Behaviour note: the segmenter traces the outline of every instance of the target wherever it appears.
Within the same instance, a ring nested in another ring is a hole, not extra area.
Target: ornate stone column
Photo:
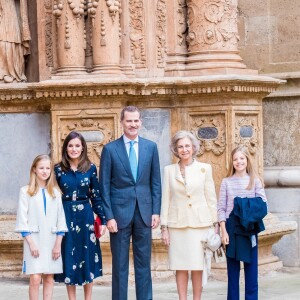
[[[58,68],[56,73],[59,75],[67,75],[86,74],[85,61],[85,51],[86,45],[85,32],[84,17],[86,5],[86,0],[69,0],[65,1],[61,0],[54,0],[53,13],[56,19],[57,49]]]
[[[109,74],[111,75],[116,74],[121,75],[120,62],[120,20],[121,2],[117,0],[101,0],[103,1],[95,0],[87,0],[88,4],[88,13],[90,16],[92,24],[92,37],[93,59],[93,74]]]
[[[178,76],[182,75],[185,68],[185,64],[187,53],[186,37],[187,35],[187,9],[186,0],[169,0],[167,3],[167,33],[168,31],[167,40],[167,57],[166,61],[165,74],[168,76],[172,75],[174,76]]]
[[[237,44],[239,39],[237,25],[237,8],[238,0],[187,0],[188,14],[188,33],[187,38],[188,52],[187,65],[186,69],[188,75],[194,75],[201,74],[201,70],[206,70],[204,74],[225,73],[236,73],[240,70],[247,69],[238,53]]]
[[[131,59],[130,40],[129,36],[130,34],[130,28],[129,24],[130,22],[129,9],[129,5],[128,0],[121,0],[122,13],[120,17],[121,33],[121,40],[120,57],[121,69],[124,74],[128,77],[134,77],[135,75],[134,71],[133,64],[131,64]]]

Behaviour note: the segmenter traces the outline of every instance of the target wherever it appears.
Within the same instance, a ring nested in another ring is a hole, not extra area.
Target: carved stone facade
[[[258,75],[256,71],[247,68],[238,52],[241,48],[248,66],[255,67],[262,61],[253,62],[253,47],[247,48],[247,41],[256,31],[249,32],[241,24],[247,23],[248,28],[254,28],[255,18],[251,1],[238,0],[156,0],[152,1],[138,0],[46,0],[42,1],[31,1],[29,9],[36,19],[36,23],[31,22],[30,32],[37,37],[31,42],[37,48],[29,59],[27,67],[35,70],[35,77],[29,75],[27,83],[0,84],[0,122],[8,122],[4,149],[6,161],[0,161],[4,165],[8,161],[17,160],[21,162],[19,167],[2,175],[18,179],[18,185],[13,188],[1,187],[0,203],[12,203],[13,207],[1,206],[0,214],[15,214],[19,186],[26,184],[28,169],[27,162],[33,158],[32,149],[50,149],[55,162],[59,161],[62,142],[70,130],[80,131],[86,137],[90,159],[98,166],[103,145],[122,135],[119,123],[120,111],[126,105],[138,105],[144,113],[142,135],[154,140],[158,143],[162,167],[172,162],[168,146],[170,138],[177,130],[185,129],[193,132],[202,145],[197,159],[211,164],[217,189],[227,172],[230,152],[236,146],[242,144],[248,148],[261,175],[263,175],[263,151],[267,154],[265,164],[269,166],[298,164],[296,160],[288,157],[289,150],[296,152],[297,128],[297,112],[286,111],[282,114],[286,119],[291,116],[290,128],[282,121],[276,123],[274,108],[278,105],[269,98],[263,103],[263,99],[270,94],[278,100],[275,91],[278,86],[284,83],[281,76]],[[271,223],[263,243],[267,252],[260,250],[264,262],[276,262],[274,268],[280,265],[270,252],[273,239],[295,230],[294,221],[282,230],[274,225],[278,221]],[[158,277],[162,270],[166,273],[166,249],[161,246],[159,232],[154,232],[154,242],[153,269]],[[15,150],[14,132],[26,124],[38,124],[34,130],[25,130],[26,139],[19,142],[23,145],[27,142],[31,150],[22,155]],[[108,265],[110,260],[108,240],[105,236],[103,243],[103,252]],[[273,7],[273,1],[267,0],[261,2],[255,0],[257,13],[261,11],[258,7]],[[16,256],[20,251],[20,240],[11,232]],[[279,61],[279,51],[274,50],[277,56],[268,66],[261,64],[268,70],[278,70],[272,64]],[[277,127],[287,134],[282,138],[274,138]],[[298,100],[294,99],[288,104],[298,108]],[[281,98],[280,111],[285,109],[285,100]],[[273,141],[280,150],[271,149]],[[12,118],[17,114],[22,116],[16,121]],[[45,131],[50,135],[45,142]],[[248,11],[253,22],[248,21]],[[299,97],[299,82],[296,89]],[[286,92],[281,87],[281,96]],[[268,113],[263,114],[263,105]],[[32,139],[31,132],[38,136]],[[293,79],[287,83],[293,86]],[[11,223],[15,217],[8,217]],[[288,144],[289,139],[293,141],[292,145]],[[30,123],[31,118],[38,121]],[[11,126],[18,121],[18,126]],[[1,264],[0,271],[5,269]],[[263,139],[263,132],[267,138]]]
[[[197,113],[193,111],[190,115],[190,129],[194,134],[200,141],[200,150],[198,156],[201,161],[209,161],[212,166],[214,170],[214,179],[216,187],[216,191],[219,191],[219,187],[222,180],[226,175],[227,171],[223,166],[228,166],[228,155],[226,155],[226,146],[227,142],[226,133],[226,125],[228,121],[227,117],[228,115],[226,111],[214,114],[211,113],[207,106],[206,111]],[[204,110],[205,108],[200,108]]]
[[[56,128],[53,128],[53,143],[58,146],[53,153],[53,158],[57,162],[59,162],[61,155],[61,150],[64,139],[68,135],[70,131],[76,131],[81,133],[87,142],[89,158],[98,166],[99,166],[100,159],[103,146],[116,138],[115,125],[117,122],[116,115],[104,115],[100,113],[95,115],[95,111],[84,110],[70,111],[66,113],[53,110],[52,118],[56,118]]]

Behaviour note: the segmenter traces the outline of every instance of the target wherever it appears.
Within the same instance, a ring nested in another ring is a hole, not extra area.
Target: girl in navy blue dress
[[[62,198],[68,229],[62,244],[63,273],[55,276],[56,281],[63,282],[67,285],[68,296],[70,300],[76,299],[76,285],[84,285],[84,290],[85,300],[91,300],[93,279],[102,276],[102,259],[99,241],[96,237],[94,231],[94,213],[99,216],[102,222],[102,234],[104,234],[106,222],[102,206],[97,175],[97,170],[94,164],[91,163],[87,155],[87,146],[83,136],[79,133],[73,131],[68,135],[64,141],[62,149],[62,160],[55,168],[56,179],[62,192]]]

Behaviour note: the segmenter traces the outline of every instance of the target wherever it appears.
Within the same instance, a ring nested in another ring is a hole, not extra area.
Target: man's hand
[[[110,233],[114,233],[118,232],[118,230],[117,223],[115,219],[111,219],[107,221],[107,229],[108,229]]]
[[[160,216],[158,215],[152,215],[152,222],[151,226],[153,230],[154,229],[158,227],[160,223]]]

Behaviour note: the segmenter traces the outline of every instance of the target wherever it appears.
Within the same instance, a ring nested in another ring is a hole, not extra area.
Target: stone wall
[[[239,10],[239,37],[240,35],[239,47],[240,53],[244,61],[249,68],[257,69],[262,73],[298,72],[300,65],[300,54],[299,50],[300,44],[300,33],[299,29],[300,23],[300,4],[298,0],[239,0],[238,6]]]
[[[242,57],[247,66],[257,70],[262,74],[267,74],[274,77],[287,80],[287,84],[281,87],[274,93],[264,99],[263,106],[264,158],[264,174],[270,211],[278,216],[280,220],[289,221],[296,221],[300,226],[300,180],[299,176],[300,156],[299,146],[300,142],[299,124],[300,108],[300,54],[299,50],[300,44],[300,33],[299,29],[300,21],[300,2],[296,0],[255,0],[251,1],[245,0],[240,0],[238,5],[239,13],[239,33],[240,37],[239,48]],[[273,252],[281,258],[286,266],[300,266],[300,233],[298,229],[295,233],[286,236],[273,247]]]
[[[1,152],[0,161],[0,189],[1,193],[0,210],[0,214],[15,214],[17,210],[19,190],[21,186],[28,184],[30,167],[33,160],[39,154],[50,154],[50,113],[31,113],[25,114],[17,113],[15,114],[0,114],[0,154]]]

